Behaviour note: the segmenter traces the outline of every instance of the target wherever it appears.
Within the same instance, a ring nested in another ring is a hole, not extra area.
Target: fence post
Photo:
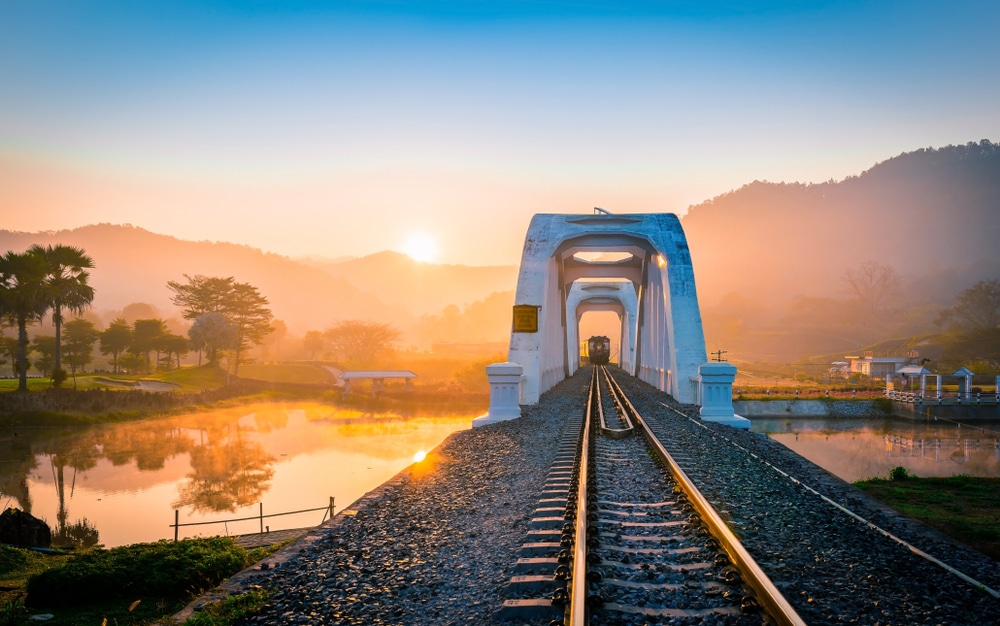
[[[175,528],[174,537],[174,541],[176,542],[178,541],[179,523],[179,509],[175,509],[175,519],[174,530]]]
[[[329,499],[329,514],[331,520],[334,517],[335,509],[335,497],[331,496]]]
[[[263,518],[263,505],[261,501],[259,504],[260,526],[260,532],[262,535],[264,531]]]

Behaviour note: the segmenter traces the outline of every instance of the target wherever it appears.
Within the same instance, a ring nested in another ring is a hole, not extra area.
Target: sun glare
[[[408,236],[403,246],[403,252],[416,261],[425,262],[432,262],[437,258],[439,250],[436,240],[430,235],[425,232],[414,232]]]
[[[426,452],[422,450],[420,450],[414,455],[413,460],[416,464],[422,461],[426,458]]]

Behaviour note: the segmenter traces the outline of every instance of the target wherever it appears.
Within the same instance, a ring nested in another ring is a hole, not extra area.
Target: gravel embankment
[[[568,413],[580,411],[579,398],[584,395],[588,379],[576,378],[565,381],[539,405],[527,408],[519,419],[454,434],[420,463],[412,466],[355,504],[356,516],[343,513],[314,533],[311,542],[275,568],[240,577],[239,585],[257,584],[277,591],[265,609],[244,624],[480,624],[496,622],[495,614],[506,598],[506,587],[548,471]]]
[[[711,424],[699,425],[661,406],[659,400],[645,393],[635,406],[650,420],[668,449],[715,507],[724,514],[747,548],[808,624],[997,624],[1000,601],[918,555],[905,546],[843,512],[806,487],[995,590],[1000,590],[1000,564],[980,554],[960,547],[936,531],[904,517],[762,434]],[[644,385],[636,380],[626,391],[634,396]],[[697,408],[673,405],[685,413],[696,414]],[[792,477],[796,482],[767,465],[765,461]]]
[[[417,624],[421,625],[496,624],[514,565],[568,414],[578,413],[590,372],[586,370],[547,393],[539,405],[527,407],[521,419],[454,434],[422,463],[412,466],[355,504],[356,515],[344,512],[290,548],[231,580],[222,591],[230,594],[255,584],[276,591],[264,610],[241,624]],[[824,501],[733,446],[730,438],[827,496],[996,589],[1000,589],[1000,565],[972,551],[960,549],[921,526],[889,514],[862,493],[762,435],[723,427],[687,425],[658,405],[666,396],[658,394],[637,401],[642,414],[677,423],[676,447],[683,445],[705,494],[727,515],[775,580],[809,623],[902,624],[991,624],[1000,613],[1000,602],[844,515]],[[650,388],[636,381],[626,392]]]

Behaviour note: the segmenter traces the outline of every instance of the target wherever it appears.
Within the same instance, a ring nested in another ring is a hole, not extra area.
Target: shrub
[[[66,370],[60,368],[53,371],[51,375],[52,383],[54,387],[60,387],[66,380],[68,376]]]
[[[889,475],[890,480],[897,481],[901,481],[906,480],[911,477],[905,467],[901,466],[896,466],[890,470]]]
[[[177,597],[213,586],[242,569],[247,563],[247,552],[229,538],[218,537],[202,539],[188,539],[177,542],[161,541],[155,543],[124,546],[108,550],[96,549],[72,556],[63,567],[53,569],[31,577],[28,582],[26,604],[30,606],[60,607],[105,600],[111,598],[133,598],[144,595],[155,595],[161,597]]]

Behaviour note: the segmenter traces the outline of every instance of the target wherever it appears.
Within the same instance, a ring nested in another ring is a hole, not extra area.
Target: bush
[[[228,538],[217,537],[204,539],[188,539],[177,542],[162,541],[149,544],[138,544],[110,549],[96,549],[72,556],[63,567],[53,569],[31,577],[27,585],[26,606],[62,607],[116,598],[133,598],[144,595],[154,595],[160,597],[178,597],[214,586],[239,571],[248,564],[247,551]]]
[[[890,480],[897,481],[901,481],[906,480],[911,477],[905,467],[901,466],[896,466],[890,470],[889,475]]]
[[[60,368],[53,371],[51,375],[52,383],[54,387],[60,387],[66,380],[68,376],[66,370]]]

